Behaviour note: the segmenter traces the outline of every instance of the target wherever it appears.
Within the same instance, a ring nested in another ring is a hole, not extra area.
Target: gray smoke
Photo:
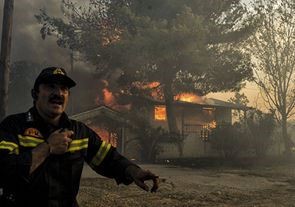
[[[44,40],[42,40],[39,30],[40,30],[41,26],[37,21],[33,15],[38,14],[40,9],[45,8],[50,15],[54,16],[63,17],[60,8],[61,4],[61,0],[24,0],[18,1],[14,0],[14,5],[13,33],[12,42],[12,62],[22,60],[35,62],[44,64],[49,65],[57,65],[61,66],[65,68],[69,68],[70,63],[69,52],[65,49],[57,47],[56,40],[54,37],[48,37]],[[1,29],[2,25],[3,11],[4,1],[0,1],[0,11]]]
[[[40,13],[40,9],[45,9],[50,16],[63,18],[61,10],[61,0],[14,0],[13,28],[12,45],[11,63],[19,61],[31,62],[38,66],[39,65],[43,67],[54,66],[64,67],[70,73],[70,54],[69,50],[57,46],[55,36],[48,37],[44,40],[41,38],[40,31],[41,26],[33,15]],[[84,63],[75,61],[75,73],[71,74],[77,82],[77,86],[72,91],[73,96],[84,97],[78,101],[81,104],[70,103],[69,110],[70,112],[85,110],[90,107],[95,107],[95,90],[99,90],[95,86],[96,80],[92,79],[92,74],[88,72],[93,70],[93,66]],[[17,76],[17,78],[22,78],[22,82],[12,77],[19,71],[12,71],[11,76],[11,82],[9,94],[9,114],[23,111],[28,109],[32,104],[32,100],[30,96],[30,88],[31,90],[35,78],[39,72],[37,67],[34,74],[27,74],[25,78],[32,77],[30,81],[22,87],[17,86],[24,83],[24,78]],[[2,26],[3,14],[4,0],[0,2],[0,36],[2,33]],[[31,69],[26,72],[31,73],[35,70]],[[76,110],[72,111],[74,107]]]

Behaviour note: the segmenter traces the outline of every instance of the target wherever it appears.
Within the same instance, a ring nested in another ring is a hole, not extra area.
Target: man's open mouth
[[[53,104],[62,105],[63,105],[64,102],[61,100],[50,100],[49,102]]]

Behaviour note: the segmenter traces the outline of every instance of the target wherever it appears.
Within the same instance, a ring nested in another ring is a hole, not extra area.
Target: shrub
[[[221,155],[224,158],[229,159],[233,159],[239,156],[241,153],[249,150],[249,142],[247,139],[247,134],[246,134],[244,129],[242,128],[240,124],[235,124],[233,125],[219,125],[214,129],[212,130],[210,142],[213,149],[218,151]]]

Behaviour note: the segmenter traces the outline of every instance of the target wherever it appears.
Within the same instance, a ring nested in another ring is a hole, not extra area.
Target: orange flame
[[[157,87],[161,84],[158,82],[150,82],[150,83],[144,86],[144,88],[148,88],[152,89]]]
[[[114,133],[111,133],[105,129],[95,126],[91,126],[90,128],[96,132],[104,142],[105,140],[106,142],[111,144],[113,147],[117,147],[118,138],[117,137]]]
[[[164,105],[158,105],[160,106],[155,106],[154,111],[154,118],[155,120],[164,121],[166,120],[166,106]]]
[[[204,101],[204,97],[196,95],[197,94],[189,93],[182,93],[177,95],[173,98],[175,99],[173,100],[186,102],[197,103],[203,103]]]
[[[105,80],[101,81],[104,83],[105,88],[102,89],[102,92],[103,96],[101,100],[99,96],[97,96],[95,101],[97,105],[101,105],[102,104],[107,106],[113,109],[120,111],[129,110],[131,108],[131,104],[122,105],[118,104],[115,97],[112,92],[108,89],[109,83]]]
[[[102,90],[104,97],[104,101],[105,105],[111,106],[115,104],[115,97],[114,97],[112,92],[108,91],[110,90],[106,88]]]

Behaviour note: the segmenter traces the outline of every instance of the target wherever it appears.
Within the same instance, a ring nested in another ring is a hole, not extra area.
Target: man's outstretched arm
[[[127,185],[131,184],[133,182],[141,188],[147,191],[149,190],[147,185],[144,182],[148,180],[153,180],[153,186],[151,191],[155,193],[158,188],[159,180],[157,176],[149,171],[141,169],[141,168],[117,152],[116,148],[112,147],[108,142],[102,141],[100,137],[96,133],[89,129],[90,133],[87,154],[85,158],[87,162],[91,167],[95,171],[100,174],[107,177],[114,178],[118,184],[123,183]]]

